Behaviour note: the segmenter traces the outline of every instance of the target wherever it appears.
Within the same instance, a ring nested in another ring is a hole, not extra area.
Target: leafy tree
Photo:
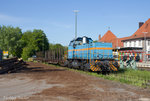
[[[31,45],[27,47],[22,48],[24,49],[23,50],[22,56],[24,60],[26,60],[34,54],[34,50],[32,46]]]
[[[45,34],[42,30],[39,30],[35,29],[35,31],[34,29],[32,33],[32,31],[28,31],[24,32],[21,40],[23,41],[25,48],[23,48],[22,58],[25,60],[33,55],[37,54],[35,53],[41,51],[45,51],[49,49],[49,43],[47,38]]]
[[[99,42],[98,41],[98,40],[94,40],[93,43]]]
[[[54,51],[55,52],[55,56],[57,56],[57,52],[61,51],[62,52],[64,53],[60,55],[68,54],[67,53],[67,51],[68,47],[64,46],[63,46],[60,44],[51,44],[50,42],[49,46],[49,50]]]
[[[9,51],[9,54],[12,54],[14,56],[20,57],[22,52],[23,42],[20,40],[22,36],[22,32],[20,28],[18,27],[15,28],[11,26],[0,26],[0,47],[2,50]]]
[[[64,49],[64,47],[60,44],[51,44],[50,42],[49,47],[49,49],[52,50]]]

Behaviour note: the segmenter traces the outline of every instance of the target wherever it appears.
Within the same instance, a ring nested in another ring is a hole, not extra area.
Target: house
[[[117,36],[116,36],[109,30],[104,34],[102,38],[100,37],[102,36],[99,36],[99,40],[97,41],[102,42],[107,42],[112,43],[113,47],[113,51],[114,49],[116,52],[116,48],[119,52],[120,56],[124,55],[128,55],[129,57],[129,55],[134,56],[134,57],[138,55],[139,56],[140,56],[141,61],[145,61],[150,60],[150,19],[148,19],[145,23],[141,22],[139,22],[139,27],[137,31],[132,35],[128,37],[121,38],[117,38]]]
[[[122,40],[123,44],[123,47],[127,48],[127,47],[142,48],[141,52],[142,50],[143,52],[143,57],[142,55],[144,61],[150,60],[150,19],[148,19],[145,23],[141,22],[139,24],[139,28],[134,34],[130,36],[125,38],[125,39]]]

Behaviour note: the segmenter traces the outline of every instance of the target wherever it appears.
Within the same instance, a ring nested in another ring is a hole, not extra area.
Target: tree
[[[23,49],[22,58],[25,60],[30,57],[36,54],[36,52],[43,51],[43,52],[49,49],[49,43],[47,38],[44,32],[41,30],[34,29],[32,33],[32,31],[28,31],[24,32],[21,40],[23,41],[25,47]]]
[[[57,56],[57,52],[60,52],[61,50],[61,53],[64,53],[60,55],[68,54],[67,53],[67,51],[68,47],[64,46],[63,46],[60,44],[51,44],[50,42],[49,46],[49,50],[55,52],[55,56]]]
[[[99,42],[98,41],[98,40],[94,40],[93,43]]]
[[[25,61],[26,60],[34,54],[34,50],[32,46],[27,46],[29,47],[25,47],[23,48],[22,57]]]
[[[12,54],[14,56],[20,57],[22,52],[22,46],[23,48],[22,44],[22,41],[20,40],[22,36],[22,32],[20,28],[18,27],[15,28],[11,26],[0,26],[0,47],[2,50],[9,51],[9,54]]]
[[[64,47],[60,44],[51,44],[50,42],[49,47],[50,51],[51,50],[64,49]]]

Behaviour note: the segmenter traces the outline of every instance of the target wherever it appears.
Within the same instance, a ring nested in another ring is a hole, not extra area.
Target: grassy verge
[[[102,78],[109,80],[115,81],[127,84],[131,84],[131,85],[143,87],[150,88],[150,85],[147,84],[150,84],[150,71],[132,70],[134,69],[121,69],[117,72],[113,72],[108,75],[103,75],[102,73],[98,74],[95,72],[87,72],[80,70],[74,69],[70,69],[66,67],[62,67],[62,68],[66,68],[65,69],[78,72],[90,75]],[[43,63],[51,66],[60,67],[62,66],[55,65],[45,63]]]
[[[111,73],[108,75],[99,74],[92,72],[88,72],[80,71],[78,72],[89,74],[87,75],[92,75],[98,77],[105,78],[103,79],[111,80],[127,84],[129,84],[142,87],[150,88],[150,85],[147,84],[150,83],[150,72],[148,71],[135,70],[131,69],[121,69],[117,72]],[[78,71],[77,69],[76,71]]]

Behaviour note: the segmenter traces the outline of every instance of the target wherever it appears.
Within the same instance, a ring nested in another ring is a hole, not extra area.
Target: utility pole
[[[75,16],[75,40],[77,37],[77,13],[80,11],[78,10],[74,10]]]
[[[146,52],[146,34],[149,32],[141,32],[144,33],[144,52],[145,50],[144,54],[145,52],[144,59],[145,63],[147,59]]]

